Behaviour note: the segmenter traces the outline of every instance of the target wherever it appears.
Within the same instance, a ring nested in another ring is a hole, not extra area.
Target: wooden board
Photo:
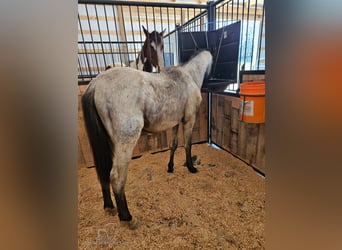
[[[264,173],[266,173],[265,158],[265,123],[247,123],[240,120],[240,98],[227,95],[226,93],[212,93],[211,135],[212,141],[218,145],[254,167]],[[250,72],[242,75],[242,82],[259,81],[265,81],[265,74],[254,72]]]
[[[265,123],[248,123],[241,121],[239,116],[240,108],[240,98],[217,93],[212,93],[212,100],[211,138],[214,143],[226,150],[230,152],[262,172],[265,173],[266,170],[265,165]]]
[[[265,81],[265,75],[263,74],[245,74],[247,75],[243,75],[242,79],[242,83],[246,82],[259,81]]]
[[[92,166],[94,165],[94,163],[91,150],[91,146],[90,146],[86,130],[83,118],[83,114],[81,106],[81,96],[80,94],[84,92],[85,88],[85,86],[80,86],[79,88],[78,103],[78,153],[83,155],[78,157],[79,163],[79,165]]]

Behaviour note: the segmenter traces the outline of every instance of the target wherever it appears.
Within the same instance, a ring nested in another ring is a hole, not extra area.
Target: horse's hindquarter
[[[113,128],[126,126],[142,122],[145,130],[152,132],[160,132],[175,126],[184,118],[194,115],[201,100],[200,91],[196,85],[188,74],[179,69],[167,70],[166,72],[158,74],[149,73],[128,68],[115,68],[104,72],[95,79],[95,101],[98,112],[109,134],[113,134]]]
[[[142,109],[143,103],[141,90],[142,86],[141,76],[144,72],[129,68],[116,68],[108,70],[109,71],[95,79],[95,97],[94,95],[97,110],[109,134],[114,136],[114,130],[124,130],[128,133],[129,129],[126,128],[132,127],[132,134],[134,132],[143,126],[143,118]]]

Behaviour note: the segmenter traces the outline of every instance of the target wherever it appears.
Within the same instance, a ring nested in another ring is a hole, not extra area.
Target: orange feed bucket
[[[265,123],[265,82],[263,81],[261,82],[252,82],[242,83],[240,86],[240,103],[241,101],[240,110],[240,119],[243,121],[253,123]]]

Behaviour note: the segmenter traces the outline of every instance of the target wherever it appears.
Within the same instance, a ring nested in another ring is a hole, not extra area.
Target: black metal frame
[[[265,75],[266,71],[265,73],[265,70],[242,70],[244,71],[240,71],[240,82],[242,82],[244,74],[245,75]]]
[[[178,41],[180,56],[179,54],[180,62],[185,62],[194,54],[196,50],[205,49],[211,51],[213,58],[213,62],[211,74],[207,81],[203,84],[202,89],[216,90],[220,89],[224,90],[230,83],[238,83],[238,67],[240,35],[241,21],[239,21],[215,30],[205,31],[188,31],[190,32],[179,31],[178,36]]]
[[[141,2],[100,0],[80,0],[78,2],[84,13],[81,21],[80,12],[78,16],[79,30],[79,40],[78,44],[79,50],[78,56],[79,72],[78,74],[79,84],[86,84],[99,73],[104,70],[107,65],[117,63],[121,66],[128,63],[132,58],[136,58],[145,39],[143,34],[141,25],[144,25],[149,31],[156,30],[160,32],[166,28],[164,39],[164,46],[175,47],[172,43],[171,37],[175,35],[175,27],[172,27],[172,23],[176,24],[179,20],[181,25],[188,23],[190,18],[197,15],[197,13],[206,11],[206,5],[190,4],[177,4],[167,3]],[[170,59],[166,65],[174,64],[175,60],[169,55],[165,55]],[[102,10],[102,21],[99,22],[98,9]],[[138,16],[133,21],[132,12],[138,13]],[[87,26],[88,34],[85,34],[83,26]],[[88,9],[93,9],[93,16],[89,13]],[[159,21],[158,26],[156,21],[159,17]],[[109,21],[109,13],[112,17]],[[94,17],[96,20],[89,20]],[[121,24],[118,23],[121,19]],[[97,27],[94,27],[95,22]]]
[[[106,0],[79,0],[79,9],[78,20],[79,30],[78,53],[78,84],[86,84],[99,73],[104,70],[108,64],[119,63],[121,66],[132,58],[136,58],[144,40],[141,24],[148,29],[161,31],[166,28],[164,35],[164,47],[169,47],[168,51],[164,50],[165,66],[179,63],[178,57],[177,30],[186,31],[208,31],[217,29],[241,19],[242,25],[240,46],[239,57],[239,69],[245,66],[245,70],[258,69],[263,69],[264,65],[260,64],[260,59],[264,34],[264,8],[262,4],[262,13],[257,3],[253,8],[248,0],[227,0],[209,1],[206,5],[196,4],[186,4]],[[257,52],[257,63],[253,68],[246,66],[246,62],[250,60]],[[256,29],[256,20],[260,18],[261,13],[261,24],[258,24],[259,30]],[[246,46],[253,39],[252,46]],[[85,12],[80,14],[80,8]],[[133,13],[139,13],[135,17]],[[263,1],[257,0],[256,3]]]

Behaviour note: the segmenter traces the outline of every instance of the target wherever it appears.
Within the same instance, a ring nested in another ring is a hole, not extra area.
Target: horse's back
[[[144,72],[127,67],[122,68],[112,68],[108,70],[103,72],[94,79],[92,80],[91,84],[93,84],[95,89],[95,94],[94,96],[96,105],[99,113],[103,113],[103,115],[110,112],[112,114],[121,112],[123,110],[131,110],[134,108],[134,104],[138,105],[137,101],[140,95],[139,90],[141,87],[141,77],[140,73]]]
[[[190,75],[179,67],[169,67],[159,73],[150,73],[127,67],[115,67],[101,73],[98,77],[92,80],[96,82],[96,88],[101,89],[109,94],[113,94],[118,95],[124,92],[135,93],[147,93],[151,91],[156,95],[168,92],[168,96],[177,96],[185,94],[189,94],[189,92],[195,91],[199,92],[199,90],[194,83]]]
[[[163,91],[163,89],[171,90],[173,87],[178,86],[176,88],[183,87],[191,80],[188,76],[184,76],[184,73],[179,70],[175,69],[169,69],[159,74],[145,72],[129,67],[116,67],[103,72],[96,78],[92,81],[96,81],[97,88],[106,89],[110,88],[111,90],[120,91],[118,92],[127,91],[135,92],[144,91],[151,87],[158,93],[158,90]]]
[[[127,67],[123,68],[114,68],[105,72],[99,77],[97,85],[106,93],[110,95],[112,94],[116,96],[121,95],[121,96],[126,95],[127,98],[131,98],[138,97],[158,100],[162,103],[162,101],[175,100],[181,101],[181,99],[188,98],[189,95],[194,95],[194,92],[200,93],[200,91],[192,79],[191,76],[180,67],[169,67],[159,73],[150,73]]]
[[[107,71],[103,72],[96,78],[96,82],[97,88],[107,89],[109,88],[113,90],[118,91],[119,88],[120,90],[121,91],[128,90],[130,91],[139,85],[141,81],[142,77],[142,73],[146,73],[130,67],[116,67],[118,68],[113,68]]]

